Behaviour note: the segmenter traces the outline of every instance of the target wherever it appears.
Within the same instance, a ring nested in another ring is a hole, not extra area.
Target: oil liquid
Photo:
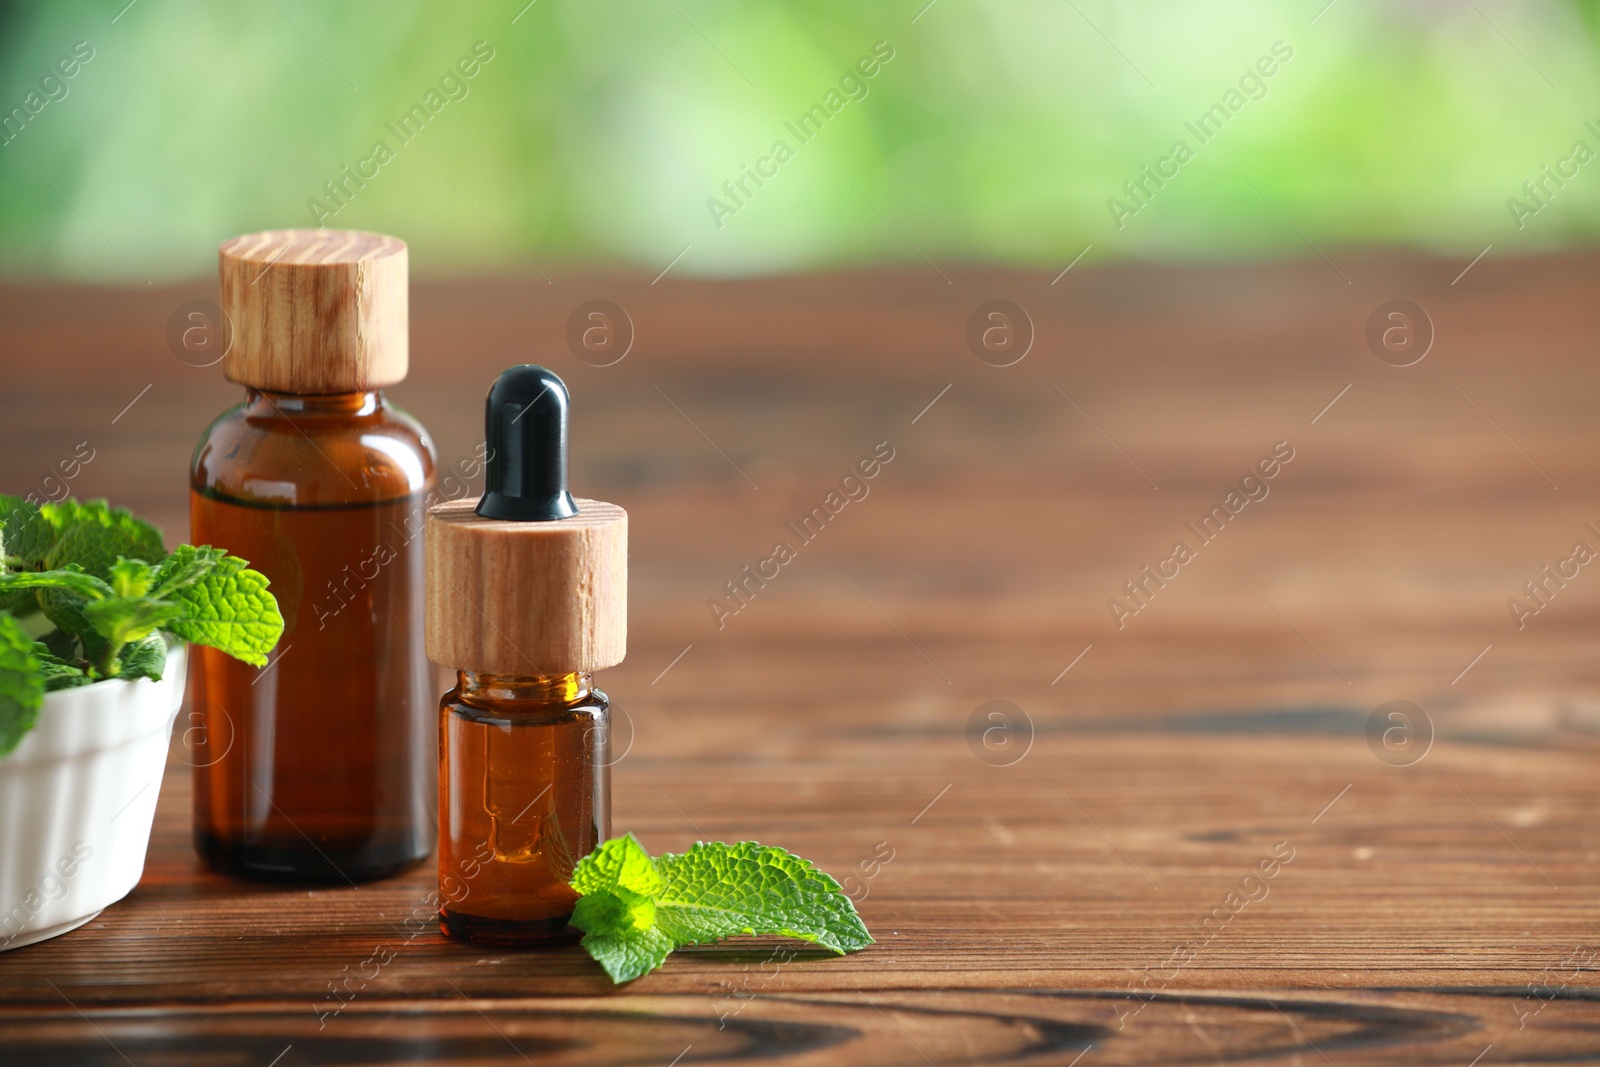
[[[212,649],[193,646],[190,685],[196,848],[213,866],[258,878],[340,883],[384,877],[426,857],[433,843],[436,815],[432,671],[423,648],[422,492],[376,503],[285,506],[238,500],[198,487],[191,492],[191,530],[194,543],[222,546],[267,576],[285,619],[285,633],[263,669],[252,667]]]
[[[483,944],[510,945],[546,943],[580,936],[567,924],[578,896],[569,884],[575,864],[609,836],[608,702],[603,692],[578,683],[576,675],[526,687],[497,679],[477,688],[463,672],[461,685],[446,694],[440,707],[440,838],[441,930],[453,937]]]

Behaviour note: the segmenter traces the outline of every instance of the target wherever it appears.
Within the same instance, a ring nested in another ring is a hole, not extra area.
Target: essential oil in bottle
[[[567,488],[568,391],[558,376],[541,366],[525,365],[506,370],[494,383],[487,398],[485,492],[482,498],[438,505],[429,511],[427,529],[427,651],[434,661],[457,670],[457,683],[440,705],[439,870],[442,932],[465,941],[499,945],[543,944],[579,936],[567,924],[578,896],[569,886],[575,864],[609,836],[609,704],[592,673],[623,661],[626,641],[627,515],[613,503],[573,498]]]
[[[194,835],[197,851],[215,869],[270,880],[345,883],[384,877],[427,857],[434,837],[435,754],[432,671],[422,645],[423,518],[436,467],[433,446],[419,423],[385,399],[382,389],[403,379],[408,366],[406,245],[390,236],[342,231],[288,230],[236,237],[220,246],[221,303],[232,325],[232,345],[222,361],[225,377],[246,387],[245,400],[210,424],[195,451],[191,474],[191,540],[225,548],[268,576],[285,618],[284,636],[266,667],[257,669],[210,649],[194,646],[189,687],[194,729]]]

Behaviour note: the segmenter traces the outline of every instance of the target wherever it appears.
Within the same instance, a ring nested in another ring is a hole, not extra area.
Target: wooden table
[[[1452,285],[1464,263],[1347,252],[1298,264],[1204,271],[1139,266],[1030,273],[927,271],[722,283],[574,275],[414,286],[412,379],[391,393],[435,431],[443,467],[471,453],[486,385],[503,364],[542,360],[566,376],[575,398],[574,489],[623,504],[632,513],[632,638],[628,662],[601,679],[619,708],[614,822],[660,852],[703,838],[780,843],[853,883],[877,945],[839,960],[768,939],[676,953],[662,971],[616,990],[581,951],[490,952],[407,931],[434,878],[427,869],[379,885],[305,891],[235,882],[203,871],[188,846],[189,771],[177,736],[142,885],[75,934],[0,956],[0,1062],[60,1064],[602,1063],[1009,1064],[1600,1062],[1599,912],[1600,574],[1585,566],[1520,631],[1506,602],[1600,527],[1596,259],[1485,259]],[[0,289],[3,487],[25,492],[83,440],[96,451],[71,488],[130,505],[183,535],[188,449],[237,390],[171,355],[164,335],[171,310],[211,285],[159,291]],[[881,441],[895,459],[721,629],[709,603]],[[563,337],[571,310],[596,297],[627,308],[637,339],[621,364],[599,369],[576,360]],[[1438,331],[1427,358],[1405,369],[1379,362],[1364,339],[1373,308],[1397,296],[1421,303]],[[1023,305],[1038,335],[1026,359],[1002,369],[976,359],[964,336],[975,307],[997,297]],[[1280,441],[1295,454],[1210,544],[1187,531]],[[1378,707],[1413,700],[1431,721],[1432,746],[1396,756],[1367,736]],[[1120,627],[1106,603],[1182,538],[1195,554]],[[987,733],[989,700],[1014,702],[1011,732]],[[893,851],[868,882],[860,865]]]

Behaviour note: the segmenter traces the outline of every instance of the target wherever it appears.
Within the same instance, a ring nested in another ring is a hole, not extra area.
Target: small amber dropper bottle
[[[567,924],[578,896],[569,885],[575,863],[609,836],[609,701],[593,684],[593,672],[623,661],[626,641],[627,515],[615,504],[573,498],[567,488],[568,391],[559,377],[541,366],[525,365],[506,370],[486,398],[486,491],[481,500],[446,503],[430,509],[426,537],[426,642],[430,659],[457,670],[457,684],[441,700],[439,849],[441,928],[447,935],[475,943],[506,945],[546,943],[578,936]]]

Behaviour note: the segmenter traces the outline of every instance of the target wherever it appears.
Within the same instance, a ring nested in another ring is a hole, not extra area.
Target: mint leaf
[[[118,555],[158,563],[166,556],[161,531],[156,526],[135,517],[128,509],[111,507],[103,500],[85,502],[67,501],[47,503],[40,510],[42,516],[55,530],[57,540],[44,560],[52,570],[67,563],[78,563],[91,573],[104,577]]]
[[[55,530],[56,539],[43,563],[50,570],[77,568],[94,577],[108,580],[113,566],[123,557],[157,563],[166,555],[159,529],[135,517],[127,509],[111,507],[103,500],[84,503],[66,500],[42,505],[41,515]],[[82,634],[89,625],[79,603],[64,592],[49,590],[39,594],[39,602],[48,617],[57,627]]]
[[[629,834],[604,842],[576,865],[571,882],[572,888],[584,895],[601,891],[614,891],[620,889],[651,898],[661,890],[662,880],[653,860],[633,835]]]
[[[53,629],[38,639],[37,643],[44,646],[49,655],[64,662],[75,663],[80,659],[80,640],[74,635],[58,629]]]
[[[49,589],[62,591],[84,599],[99,599],[113,594],[112,586],[98,577],[84,573],[76,564],[64,569],[33,572],[14,572],[0,575],[0,591]]]
[[[187,641],[214,647],[254,666],[265,666],[267,652],[273,648],[282,634],[284,623],[276,602],[268,588],[269,580],[237,557],[228,556],[216,561],[209,573],[176,591],[171,598],[183,606],[183,615],[167,623],[164,630]]]
[[[655,861],[663,879],[663,890],[656,900],[658,925],[678,944],[709,943],[737,934],[779,934],[814,942],[840,954],[865,948],[873,942],[850,900],[832,877],[783,849],[746,841],[733,845],[700,842],[681,855],[665,854]]]
[[[41,516],[55,528],[56,539],[43,564],[50,570],[77,568],[94,577],[108,579],[113,565],[122,557],[156,563],[166,556],[159,529],[135,517],[125,509],[109,507],[104,500],[84,503],[68,500],[42,505]],[[62,591],[48,590],[39,594],[39,602],[46,616],[57,626],[76,633],[83,633],[89,625],[79,603]]]
[[[159,529],[135,517],[125,509],[108,507],[104,501],[81,503],[68,501],[43,505],[41,515],[56,529],[57,539],[45,559],[46,569],[57,569],[75,563],[89,573],[104,579],[119,556],[158,564],[166,555]]]
[[[0,592],[0,613],[6,613],[21,618],[27,617],[40,610],[37,595],[33,590],[13,590]]]
[[[874,943],[851,902],[833,878],[785,850],[756,843],[698,843],[683,855],[665,854],[653,861],[631,834],[604,843],[576,866],[571,884],[581,895],[570,922],[586,933],[581,943],[617,983],[634,979],[658,967],[674,948],[717,941],[740,934],[779,934],[818,943],[837,953],[856,951]]]
[[[12,570],[36,570],[43,567],[45,558],[55,541],[55,530],[42,516],[38,507],[23,498],[0,494],[0,575]],[[31,590],[0,591],[0,609],[22,618],[39,610],[37,595]]]
[[[119,667],[117,677],[130,680],[144,677],[158,682],[163,676],[168,650],[165,639],[158,634],[152,634],[144,639],[126,644],[118,654]]]
[[[657,928],[598,930],[586,933],[581,944],[616,984],[633,980],[658,968],[676,947],[671,938]],[[572,923],[578,925],[578,915],[575,911]],[[589,898],[583,898],[579,902],[580,907]]]
[[[6,756],[15,749],[25,735],[35,724],[45,690],[45,683],[34,652],[34,643],[25,633],[18,622],[9,615],[0,615],[0,756]]]
[[[22,498],[0,494],[0,522],[4,527],[4,556],[8,567],[14,566],[23,569],[40,569],[56,539],[55,528],[42,515],[39,507]]]
[[[45,691],[49,692],[89,684],[93,681],[79,665],[62,659],[53,654],[44,642],[34,642],[33,651],[43,678]]]
[[[193,584],[214,569],[217,564],[227,556],[227,551],[209,546],[196,546],[184,544],[177,547],[162,562],[155,575],[151,595],[164,598],[170,597],[179,590]]]

